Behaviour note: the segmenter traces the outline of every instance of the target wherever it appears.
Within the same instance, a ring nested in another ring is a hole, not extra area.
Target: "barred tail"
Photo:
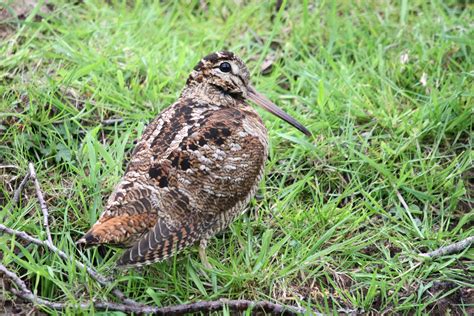
[[[117,267],[122,268],[134,266],[141,266],[151,264],[166,259],[202,238],[203,226],[199,226],[192,224],[183,225],[177,228],[169,228],[162,220],[158,220],[155,226],[147,233],[131,248],[125,251],[117,263]]]

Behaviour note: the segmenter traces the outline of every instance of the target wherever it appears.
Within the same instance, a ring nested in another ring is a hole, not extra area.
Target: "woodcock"
[[[217,233],[225,228],[239,215],[256,192],[259,182],[262,178],[268,151],[268,140],[267,131],[259,115],[249,104],[250,100],[286,121],[307,135],[311,135],[307,129],[255,90],[249,81],[249,72],[243,61],[231,52],[222,51],[205,56],[196,66],[190,75],[178,101],[163,111],[148,125],[133,151],[132,155],[123,177],[109,198],[105,210],[95,224],[78,242],[86,245],[109,244],[128,248],[119,260],[117,266],[141,266],[163,260],[195,242],[200,241],[199,253],[204,266],[210,267],[205,252],[207,241]]]

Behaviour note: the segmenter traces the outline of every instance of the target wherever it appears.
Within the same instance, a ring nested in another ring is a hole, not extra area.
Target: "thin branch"
[[[18,187],[15,191],[14,194],[13,198],[13,202],[15,205],[18,204],[19,200],[24,188],[28,181],[30,177],[30,172],[28,171]]]
[[[221,310],[226,306],[233,311],[244,311],[251,307],[253,311],[262,311],[269,313],[283,315],[295,315],[305,313],[306,310],[302,308],[291,308],[266,301],[255,302],[247,300],[228,300],[222,299],[217,301],[191,303],[166,307],[148,306],[143,305],[139,306],[127,305],[119,303],[98,301],[91,303],[86,303],[82,302],[75,306],[81,309],[89,309],[93,307],[98,310],[111,310],[120,311],[128,313],[152,313],[160,315],[181,315],[189,313],[208,312]],[[55,302],[37,297],[28,289],[26,285],[16,274],[5,267],[4,265],[0,264],[0,271],[18,287],[18,289],[11,288],[10,291],[17,296],[38,305],[42,305],[57,310],[62,310],[71,305],[64,302]]]
[[[472,236],[460,241],[440,248],[431,252],[425,253],[421,253],[418,255],[425,257],[431,258],[435,258],[443,256],[447,254],[457,253],[462,251],[467,248],[469,248],[474,241],[474,236]]]
[[[122,123],[124,121],[123,118],[113,118],[111,119],[107,119],[100,122],[104,125],[113,125]]]
[[[43,224],[45,228],[47,236],[47,242],[51,245],[53,245],[53,243],[49,226],[49,214],[47,206],[42,192],[40,186],[33,163],[29,163],[30,176],[34,183],[36,191],[36,193],[40,206],[41,209],[43,213]]]
[[[256,301],[258,302],[247,300],[233,300],[221,299],[216,301],[206,301],[172,306],[160,308],[156,311],[158,314],[167,315],[180,315],[201,312],[209,312],[222,310],[226,306],[233,311],[244,311],[251,308],[254,313],[257,311],[262,311],[269,314],[284,315],[297,315],[306,313],[306,308],[289,307],[267,301]],[[321,313],[311,312],[312,315],[322,315]]]
[[[0,169],[19,169],[19,167],[15,165],[0,165]]]
[[[33,237],[22,231],[11,229],[0,223],[0,232],[4,232],[8,234],[19,238],[30,243],[45,247],[51,251],[55,253],[61,258],[66,261],[72,261],[71,257],[61,250],[52,244]],[[84,265],[84,264],[79,261],[75,260],[75,265],[80,269],[85,269],[92,279],[96,281],[100,284],[107,287],[112,285],[113,283],[93,269]],[[112,292],[117,298],[121,300],[125,303],[131,305],[143,306],[143,305],[133,300],[126,297],[124,293],[117,289],[113,289]]]

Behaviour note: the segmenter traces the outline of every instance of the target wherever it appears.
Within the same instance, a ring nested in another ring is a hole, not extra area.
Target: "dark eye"
[[[224,72],[225,73],[231,72],[232,68],[230,64],[228,62],[225,62],[221,63],[219,67],[220,71]]]

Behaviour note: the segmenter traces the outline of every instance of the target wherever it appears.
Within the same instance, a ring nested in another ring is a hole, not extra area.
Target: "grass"
[[[74,5],[68,1],[54,1],[45,14],[37,7],[22,19],[13,18],[0,24],[4,36],[0,43],[0,206],[4,224],[44,238],[41,213],[30,184],[19,206],[12,205],[13,191],[27,170],[28,161],[34,161],[52,215],[51,226],[55,245],[107,275],[121,252],[114,249],[78,251],[73,243],[95,222],[115,184],[119,181],[136,139],[151,119],[177,98],[191,69],[204,54],[225,48],[234,51],[247,61],[257,88],[306,125],[315,137],[309,138],[260,109],[271,138],[270,157],[257,199],[250,203],[248,211],[209,243],[208,257],[215,270],[204,274],[195,247],[165,262],[116,275],[116,285],[131,297],[143,303],[165,305],[223,298],[265,299],[291,305],[300,305],[330,314],[340,309],[360,312],[410,314],[435,313],[467,314],[473,312],[473,249],[423,262],[416,255],[473,235],[473,200],[473,5],[459,1],[380,1],[325,1],[303,5],[287,1],[277,11],[274,4],[216,2],[203,9],[198,1],[164,4],[88,1]],[[2,263],[17,271],[39,297],[70,301],[69,313],[79,312],[74,305],[81,300],[110,298],[109,293],[68,262],[34,246],[24,246],[7,236],[0,236]],[[273,62],[271,73],[261,75],[261,64],[270,58]],[[103,119],[122,118],[122,124],[102,125]],[[408,208],[403,207],[398,194],[406,201]]]

